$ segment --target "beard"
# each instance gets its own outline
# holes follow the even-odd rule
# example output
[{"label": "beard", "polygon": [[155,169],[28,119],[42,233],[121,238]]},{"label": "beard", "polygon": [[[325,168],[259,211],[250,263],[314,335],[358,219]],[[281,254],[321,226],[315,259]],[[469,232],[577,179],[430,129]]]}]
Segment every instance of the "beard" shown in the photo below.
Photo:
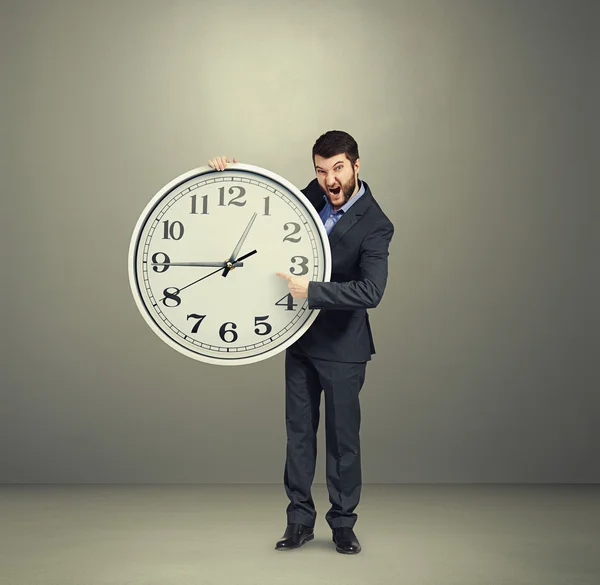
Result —
[{"label": "beard", "polygon": [[[356,187],[356,182],[354,174],[345,184],[341,184],[341,192],[343,196],[344,200],[343,204],[338,207],[341,207],[346,204],[353,194]],[[333,208],[334,204],[331,199],[331,195],[327,189],[325,193],[327,199],[329,203]]]}]

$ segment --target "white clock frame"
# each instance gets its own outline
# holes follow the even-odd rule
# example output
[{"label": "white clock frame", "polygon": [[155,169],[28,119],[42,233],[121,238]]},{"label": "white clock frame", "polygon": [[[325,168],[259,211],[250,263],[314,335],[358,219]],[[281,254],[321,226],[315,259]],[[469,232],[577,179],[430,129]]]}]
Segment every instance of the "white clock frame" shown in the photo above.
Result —
[{"label": "white clock frame", "polygon": [[191,349],[177,342],[159,326],[143,298],[138,281],[139,244],[142,233],[155,208],[166,198],[181,185],[191,180],[209,174],[222,175],[230,171],[241,171],[269,179],[287,191],[286,195],[292,195],[310,216],[317,231],[317,239],[322,248],[324,263],[321,283],[331,279],[331,253],[328,236],[319,215],[314,207],[302,192],[290,182],[273,172],[254,165],[239,163],[228,163],[224,171],[217,171],[208,166],[194,169],[182,174],[171,181],[158,191],[145,207],[134,228],[129,247],[128,264],[129,282],[136,305],[146,322],[155,333],[172,348],[191,358],[214,365],[241,365],[253,363],[267,359],[276,355],[298,340],[310,327],[318,315],[319,309],[308,309],[308,299],[297,299],[306,305],[303,309],[308,315],[297,331],[283,342],[275,343],[259,354],[236,359],[235,352],[222,351],[223,358],[213,357]]}]

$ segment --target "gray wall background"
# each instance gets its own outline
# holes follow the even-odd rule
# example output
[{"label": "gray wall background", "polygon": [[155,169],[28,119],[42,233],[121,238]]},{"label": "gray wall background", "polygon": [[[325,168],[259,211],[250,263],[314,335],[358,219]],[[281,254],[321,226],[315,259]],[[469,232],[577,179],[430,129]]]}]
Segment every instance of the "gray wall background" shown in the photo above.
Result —
[{"label": "gray wall background", "polygon": [[[0,481],[4,483],[103,482],[281,482],[285,453],[283,356],[241,368],[220,368],[191,360],[169,348],[146,325],[133,302],[127,275],[128,246],[135,223],[149,199],[170,180],[221,153],[270,169],[303,188],[314,175],[309,152],[316,138],[328,129],[345,129],[358,139],[362,175],[396,226],[386,297],[371,315],[377,348],[362,394],[362,453],[364,482],[599,482],[600,299],[598,140],[599,3],[592,1],[325,1],[55,1],[2,1],[2,323],[2,381],[0,401]],[[315,482],[324,482],[324,457],[320,454]],[[319,435],[324,454],[323,423]]]}]

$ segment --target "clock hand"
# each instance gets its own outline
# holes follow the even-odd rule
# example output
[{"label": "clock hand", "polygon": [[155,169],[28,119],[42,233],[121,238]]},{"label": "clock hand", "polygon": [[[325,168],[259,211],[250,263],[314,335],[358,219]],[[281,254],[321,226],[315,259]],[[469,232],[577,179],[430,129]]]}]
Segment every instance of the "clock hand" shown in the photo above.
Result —
[{"label": "clock hand", "polygon": [[[199,282],[221,271],[222,267],[220,266],[217,270],[213,271],[199,279],[196,280],[178,290],[178,295],[182,291]],[[257,253],[257,250],[253,250],[253,251],[244,255],[240,259],[233,263],[231,270],[237,266],[238,262]],[[157,302],[161,302],[167,297],[164,297]]]},{"label": "clock hand", "polygon": [[[213,275],[222,270],[222,268],[218,268],[218,269],[191,283],[180,289],[175,289],[179,292],[175,293],[178,294],[182,291],[196,283],[209,277]],[[166,297],[161,298],[158,302],[162,302]]]},{"label": "clock hand", "polygon": [[233,266],[235,269],[235,267],[243,265],[243,261],[242,263],[241,261],[257,253],[257,250],[253,250],[253,251],[246,254],[242,256],[234,262],[233,261]]},{"label": "clock hand", "polygon": [[[220,261],[222,262],[167,262],[163,263],[153,262],[152,265],[155,266],[184,266],[207,267],[219,267],[224,268],[229,266],[227,265],[232,265],[233,263],[225,261],[226,262]],[[236,261],[235,267],[243,266],[243,262]]]},{"label": "clock hand", "polygon": [[251,256],[258,252],[255,250],[241,257],[234,262],[227,261],[221,262],[165,262],[161,263],[157,262],[152,262],[152,266],[182,266],[205,267],[215,267],[228,268],[231,270],[237,267],[241,267],[244,265],[243,260],[250,256]]},{"label": "clock hand", "polygon": [[[256,211],[251,218],[245,230],[237,244],[228,262],[234,263],[237,259],[237,255],[243,244],[249,232],[251,227],[257,216]],[[227,267],[223,271],[222,277],[226,277],[231,268]]]}]

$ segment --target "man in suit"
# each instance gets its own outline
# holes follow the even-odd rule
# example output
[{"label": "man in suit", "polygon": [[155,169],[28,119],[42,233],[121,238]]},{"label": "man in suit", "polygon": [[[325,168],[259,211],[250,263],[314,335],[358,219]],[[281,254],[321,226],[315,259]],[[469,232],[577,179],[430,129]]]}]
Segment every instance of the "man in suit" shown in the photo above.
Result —
[{"label": "man in suit", "polygon": [[[362,485],[359,432],[361,419],[359,393],[365,380],[366,364],[375,352],[367,311],[377,306],[384,293],[388,272],[388,248],[395,229],[374,198],[367,183],[358,178],[360,162],[357,143],[348,133],[330,130],[318,138],[311,151],[317,177],[302,191],[319,213],[329,237],[332,256],[331,282],[312,282],[309,278],[277,273],[288,281],[289,290],[294,298],[307,299],[309,308],[322,310],[306,333],[286,350],[285,365],[287,449],[284,477],[284,486],[290,502],[287,508],[287,528],[275,547],[279,550],[294,549],[313,539],[316,511],[310,491],[315,473],[321,390],[325,391],[326,477],[331,506],[326,515],[338,553],[355,554],[362,550],[353,528]],[[212,168],[223,171],[228,161],[227,157],[217,157],[208,162]]]}]

